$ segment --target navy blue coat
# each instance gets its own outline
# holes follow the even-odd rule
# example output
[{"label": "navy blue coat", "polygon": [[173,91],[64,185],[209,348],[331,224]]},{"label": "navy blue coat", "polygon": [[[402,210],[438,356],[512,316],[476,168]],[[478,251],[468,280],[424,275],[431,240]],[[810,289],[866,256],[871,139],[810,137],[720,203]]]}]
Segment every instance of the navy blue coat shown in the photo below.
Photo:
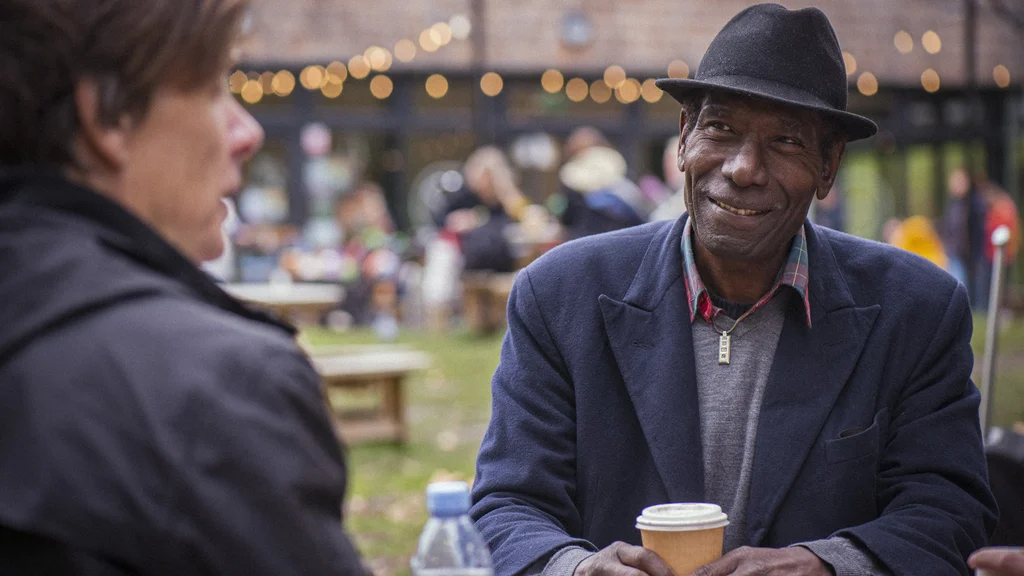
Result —
[{"label": "navy blue coat", "polygon": [[[758,431],[745,541],[752,546],[777,547],[841,534],[867,547],[895,574],[967,575],[966,556],[985,543],[995,523],[995,505],[989,490],[978,419],[979,393],[970,379],[972,320],[964,287],[942,270],[907,252],[811,225],[808,230],[812,327],[808,328],[797,305],[787,314],[763,402]],[[644,507],[664,502],[704,501],[700,424],[693,353],[680,243],[685,216],[678,221],[657,223],[570,243],[551,252],[519,274],[509,302],[509,327],[493,382],[493,415],[478,458],[472,515],[491,546],[499,575],[517,573],[559,548],[572,544],[596,550],[618,540],[639,544],[635,520]],[[851,427],[863,431],[840,438]]]}]

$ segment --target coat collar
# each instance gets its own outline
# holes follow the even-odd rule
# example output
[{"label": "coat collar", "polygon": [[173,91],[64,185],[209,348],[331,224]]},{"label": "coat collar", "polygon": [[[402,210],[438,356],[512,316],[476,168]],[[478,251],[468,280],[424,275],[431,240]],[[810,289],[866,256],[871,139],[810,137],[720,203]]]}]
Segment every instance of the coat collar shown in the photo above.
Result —
[{"label": "coat collar", "polygon": [[297,332],[293,326],[246,305],[227,294],[210,276],[197,267],[143,222],[116,203],[89,189],[66,180],[58,172],[33,169],[7,170],[0,172],[0,205],[7,203],[19,203],[64,213],[71,216],[97,236],[101,242],[147,268],[181,285],[198,298],[223,310],[282,329],[293,335]]},{"label": "coat collar", "polygon": [[[812,329],[796,308],[787,314],[764,397],[758,429],[749,507],[747,541],[753,545],[761,543],[853,368],[878,313],[878,306],[858,309],[826,236],[811,224],[806,225],[810,268],[814,271],[810,279]],[[670,226],[663,227],[654,236],[632,282],[620,301],[605,295],[600,300],[609,342],[670,501],[701,501],[704,497],[700,424],[694,354],[682,263],[681,236],[686,220],[685,215]]]}]

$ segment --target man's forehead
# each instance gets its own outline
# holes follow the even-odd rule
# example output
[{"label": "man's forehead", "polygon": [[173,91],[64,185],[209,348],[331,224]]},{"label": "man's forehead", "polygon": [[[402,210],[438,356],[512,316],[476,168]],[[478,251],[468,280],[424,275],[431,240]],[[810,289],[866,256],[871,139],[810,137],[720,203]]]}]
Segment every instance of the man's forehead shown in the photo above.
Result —
[{"label": "man's forehead", "polygon": [[701,114],[711,114],[721,116],[729,116],[741,113],[748,113],[768,115],[777,120],[786,127],[792,129],[813,129],[820,126],[821,120],[817,113],[797,107],[774,102],[761,98],[716,92],[710,92],[704,96],[701,108]]}]

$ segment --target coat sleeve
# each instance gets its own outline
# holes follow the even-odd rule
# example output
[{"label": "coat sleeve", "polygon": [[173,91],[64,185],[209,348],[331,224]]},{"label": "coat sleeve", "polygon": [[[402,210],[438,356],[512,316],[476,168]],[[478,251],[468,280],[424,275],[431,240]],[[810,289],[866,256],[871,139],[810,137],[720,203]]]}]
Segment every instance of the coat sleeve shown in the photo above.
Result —
[{"label": "coat sleeve", "polygon": [[241,575],[352,575],[366,573],[350,540],[343,532],[341,508],[347,477],[339,444],[333,431],[315,371],[295,349],[274,345],[254,350],[235,361],[225,358],[220,373],[209,384],[209,393],[195,392],[183,413],[195,421],[181,423],[189,432],[185,437],[179,480],[173,497],[176,523],[168,529],[188,547],[194,574]]},{"label": "coat sleeve", "polygon": [[923,355],[917,363],[894,408],[877,478],[876,500],[880,515],[877,520],[837,533],[866,545],[895,575],[928,574],[940,575],[971,574],[965,560],[975,550],[985,545],[996,521],[996,506],[988,486],[978,413],[980,394],[970,378],[973,364],[971,345],[972,319],[964,286],[958,283]]},{"label": "coat sleeve", "polygon": [[577,546],[594,551],[593,544],[572,535],[582,532],[580,514],[575,503],[576,480],[575,406],[573,388],[562,357],[548,330],[535,297],[528,269],[519,273],[510,295],[508,310],[508,331],[503,342],[500,362],[492,381],[492,418],[479,453],[471,514],[491,549],[497,575],[508,575],[522,572],[565,546]]}]

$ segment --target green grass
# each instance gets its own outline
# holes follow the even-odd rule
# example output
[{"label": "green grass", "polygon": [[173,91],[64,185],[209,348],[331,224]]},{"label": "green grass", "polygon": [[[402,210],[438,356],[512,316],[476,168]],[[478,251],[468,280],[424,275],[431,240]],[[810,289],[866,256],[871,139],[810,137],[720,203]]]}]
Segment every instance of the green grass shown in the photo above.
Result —
[{"label": "green grass", "polygon": [[[998,342],[999,350],[996,363],[992,417],[992,425],[1010,427],[1016,422],[1024,422],[1024,319],[1017,320],[1003,323]],[[974,330],[972,341],[975,357],[974,382],[981,387],[981,365],[983,358],[986,324],[984,316],[976,316],[974,322]]]},{"label": "green grass", "polygon": [[[459,334],[438,336],[404,332],[398,341],[430,353],[434,360],[433,368],[409,384],[407,391],[410,426],[409,441],[405,446],[375,445],[355,446],[348,451],[350,483],[346,505],[346,527],[354,536],[360,550],[377,575],[408,574],[408,561],[415,548],[418,535],[426,519],[423,491],[429,481],[443,479],[472,480],[476,454],[490,414],[490,377],[497,365],[501,337],[475,338]],[[993,423],[1001,426],[1024,420],[1024,319],[1009,325],[1001,336]],[[375,343],[374,335],[364,332],[336,334],[323,331],[311,331],[305,336],[312,345]],[[974,345],[977,365],[981,360],[985,330],[983,316],[975,319]],[[981,379],[978,367],[975,382]]]},{"label": "green grass", "polygon": [[[350,448],[348,455],[350,473],[349,498],[346,504],[346,527],[355,538],[358,547],[377,575],[408,574],[408,559],[414,551],[418,535],[427,519],[423,491],[429,481],[451,479],[472,481],[475,469],[475,460],[490,414],[490,378],[498,363],[501,336],[478,338],[456,334],[442,336],[405,333],[397,341],[430,353],[434,366],[421,377],[412,380],[407,387],[407,414],[410,426],[408,443],[401,447],[386,445],[364,445]],[[374,335],[364,332],[336,334],[313,330],[305,335],[311,345],[376,343]]]}]

